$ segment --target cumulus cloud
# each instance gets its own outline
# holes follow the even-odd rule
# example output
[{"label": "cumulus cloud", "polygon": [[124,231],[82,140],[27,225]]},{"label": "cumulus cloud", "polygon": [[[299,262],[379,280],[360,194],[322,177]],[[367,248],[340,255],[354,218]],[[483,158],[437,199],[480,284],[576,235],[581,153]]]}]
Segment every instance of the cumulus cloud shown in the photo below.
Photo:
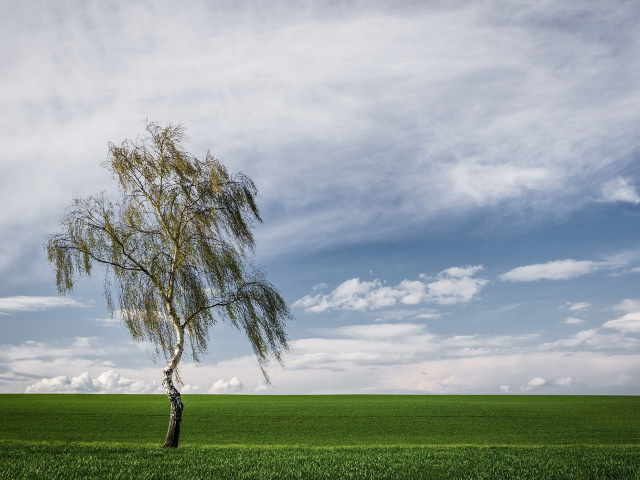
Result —
[{"label": "cumulus cloud", "polygon": [[90,376],[89,372],[85,372],[75,377],[61,376],[49,378],[45,378],[27,387],[24,393],[110,393],[114,394],[129,393],[162,393],[161,387],[154,382],[152,383],[137,379],[132,379],[124,377],[114,370],[110,370],[104,372],[94,379]]},{"label": "cumulus cloud", "polygon": [[239,393],[243,391],[243,385],[237,377],[234,377],[227,381],[223,379],[221,379],[215,382],[209,391],[209,393],[214,394],[226,394]]},{"label": "cumulus cloud", "polygon": [[11,314],[16,312],[37,311],[47,310],[55,308],[68,307],[86,307],[87,305],[76,299],[69,297],[53,297],[31,296],[15,296],[0,298],[0,315],[5,314]]},{"label": "cumulus cloud", "polygon": [[481,270],[483,266],[469,266],[463,268],[455,267],[441,271],[430,283],[428,277],[422,275],[420,280],[413,281],[404,280],[395,286],[387,286],[378,279],[369,282],[354,278],[346,281],[327,294],[320,293],[308,295],[294,302],[293,307],[303,308],[310,312],[322,312],[332,310],[355,310],[360,311],[375,310],[400,304],[405,305],[416,305],[422,303],[435,303],[445,305],[470,302],[489,281],[485,279],[472,277],[476,273]]},{"label": "cumulus cloud", "polygon": [[592,273],[610,264],[605,262],[585,261],[577,261],[573,259],[567,259],[541,264],[537,264],[517,267],[499,276],[502,281],[523,282],[535,281],[543,279],[554,280],[565,280],[575,278],[583,275]]},{"label": "cumulus cloud", "polygon": [[186,394],[201,394],[206,392],[205,388],[201,386],[196,384],[197,385],[186,384],[181,389],[181,393]]},{"label": "cumulus cloud", "polygon": [[462,268],[458,267],[453,267],[440,272],[436,277],[434,281],[427,284],[427,288],[428,292],[427,296],[428,300],[438,304],[447,305],[458,303],[465,303],[473,299],[489,281],[482,278],[472,278],[474,274],[483,269],[482,265],[470,266]]},{"label": "cumulus cloud", "polygon": [[537,377],[533,378],[528,382],[526,386],[520,387],[521,391],[530,391],[537,388],[542,387],[557,386],[564,387],[568,387],[574,385],[575,381],[570,376],[549,379],[542,377]]},{"label": "cumulus cloud", "polygon": [[640,198],[634,186],[630,184],[629,180],[623,177],[616,177],[605,183],[602,188],[601,193],[601,200],[607,202],[626,202],[634,204],[640,203]]}]

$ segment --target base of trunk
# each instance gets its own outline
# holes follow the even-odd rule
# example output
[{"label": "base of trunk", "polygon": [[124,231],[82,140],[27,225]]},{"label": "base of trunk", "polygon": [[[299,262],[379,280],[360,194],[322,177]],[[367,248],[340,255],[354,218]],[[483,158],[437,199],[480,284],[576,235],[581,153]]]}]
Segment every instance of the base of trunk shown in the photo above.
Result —
[{"label": "base of trunk", "polygon": [[168,447],[177,448],[178,446],[183,407],[181,400],[180,394],[174,389],[173,395],[169,395],[168,394],[171,406],[170,421],[167,434],[164,445],[164,447]]}]

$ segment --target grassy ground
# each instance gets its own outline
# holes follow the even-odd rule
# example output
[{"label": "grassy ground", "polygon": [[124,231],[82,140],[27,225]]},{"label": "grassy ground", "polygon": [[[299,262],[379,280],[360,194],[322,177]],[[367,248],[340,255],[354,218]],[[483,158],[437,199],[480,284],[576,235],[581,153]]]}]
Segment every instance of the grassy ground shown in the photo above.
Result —
[{"label": "grassy ground", "polygon": [[177,451],[160,449],[168,422],[168,400],[162,396],[69,395],[0,395],[0,408],[4,415],[0,427],[0,478],[470,478],[640,478],[640,397],[484,396],[184,396],[185,407],[181,435],[181,447]]}]

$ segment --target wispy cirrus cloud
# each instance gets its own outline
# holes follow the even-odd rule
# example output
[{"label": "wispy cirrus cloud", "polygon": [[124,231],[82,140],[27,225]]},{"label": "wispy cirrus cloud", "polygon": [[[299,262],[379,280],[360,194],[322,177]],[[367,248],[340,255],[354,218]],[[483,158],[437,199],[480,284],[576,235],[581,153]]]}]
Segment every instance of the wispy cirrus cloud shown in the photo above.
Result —
[{"label": "wispy cirrus cloud", "polygon": [[[559,206],[569,211],[594,199],[593,192],[602,190],[603,198],[635,201],[633,175],[621,172],[637,147],[638,109],[640,102],[636,62],[639,47],[634,34],[640,10],[628,2],[557,4],[514,4],[506,1],[439,4],[428,2],[333,2],[332,7],[280,0],[267,6],[253,2],[195,3],[178,13],[168,1],[126,3],[117,9],[72,0],[64,16],[50,4],[37,9],[22,2],[0,20],[4,36],[3,104],[8,113],[2,123],[3,173],[0,194],[6,195],[0,225],[21,224],[52,226],[69,199],[69,191],[92,192],[109,184],[97,165],[105,154],[107,140],[118,142],[140,132],[140,117],[185,122],[196,154],[209,147],[234,170],[244,170],[259,181],[270,220],[258,234],[264,252],[384,237],[420,228],[425,222],[492,207],[493,217],[527,211],[526,221],[556,213]],[[13,258],[29,254],[11,250]],[[197,68],[198,76],[185,74]]]},{"label": "wispy cirrus cloud", "polygon": [[85,307],[89,305],[76,299],[69,297],[23,296],[8,297],[0,298],[0,315],[6,315],[18,312],[35,311],[49,310],[54,308],[71,307]]},{"label": "wispy cirrus cloud", "polygon": [[577,261],[573,259],[554,261],[542,264],[537,264],[517,267],[499,276],[502,281],[523,282],[527,282],[545,279],[550,280],[566,280],[589,274],[611,265],[607,262],[585,261]]},{"label": "wispy cirrus cloud", "polygon": [[588,308],[592,305],[591,304],[587,302],[569,302],[566,304],[566,308],[571,311],[580,311]]},{"label": "wispy cirrus cloud", "polygon": [[602,327],[614,329],[627,333],[640,333],[640,311],[636,312],[628,313],[621,317],[617,319],[608,321],[602,325],[604,326]]},{"label": "wispy cirrus cloud", "polygon": [[635,204],[640,203],[640,197],[637,192],[635,187],[630,183],[629,179],[622,177],[617,177],[608,181],[602,186],[601,193],[601,200],[607,202],[625,202]]},{"label": "wispy cirrus cloud", "polygon": [[624,333],[640,333],[640,300],[626,299],[614,307],[615,309],[626,313],[622,317],[605,322],[602,326],[605,328],[614,329]]},{"label": "wispy cirrus cloud", "polygon": [[484,268],[480,266],[454,267],[444,270],[429,281],[429,277],[421,274],[421,280],[404,280],[395,286],[387,286],[381,281],[377,279],[369,282],[354,278],[346,281],[327,294],[320,293],[308,295],[294,302],[293,307],[303,308],[310,312],[322,312],[330,310],[354,310],[358,311],[375,310],[400,304],[405,305],[417,305],[423,303],[434,303],[444,305],[449,305],[468,302],[475,298],[486,284],[490,282],[486,279],[473,276]]}]

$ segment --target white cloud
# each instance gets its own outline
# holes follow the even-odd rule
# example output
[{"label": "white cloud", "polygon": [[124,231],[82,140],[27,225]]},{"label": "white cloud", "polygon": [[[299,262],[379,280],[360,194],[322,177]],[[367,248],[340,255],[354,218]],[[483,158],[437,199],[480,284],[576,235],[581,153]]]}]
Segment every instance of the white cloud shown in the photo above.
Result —
[{"label": "white cloud", "polygon": [[640,333],[640,300],[632,299],[625,299],[613,308],[626,313],[622,317],[605,322],[602,326],[604,328],[614,329],[624,333]]},{"label": "white cloud", "polygon": [[554,261],[548,263],[523,266],[515,268],[499,276],[502,281],[524,282],[535,281],[543,279],[554,280],[565,280],[575,278],[583,275],[592,273],[608,265],[606,262],[584,261],[578,261],[571,259]]},{"label": "white cloud", "polygon": [[506,385],[502,385],[499,387],[501,392],[508,393],[510,390],[510,386]]},{"label": "white cloud", "polygon": [[532,379],[528,382],[528,387],[536,387],[546,385],[548,381],[547,379],[541,377],[537,377]]},{"label": "white cloud", "polygon": [[618,319],[612,320],[605,322],[602,326],[605,328],[615,329],[625,333],[640,333],[640,311],[628,313]]},{"label": "white cloud", "polygon": [[182,394],[201,394],[206,392],[205,388],[199,385],[195,384],[194,385],[190,384],[185,384],[180,390]]},{"label": "white cloud", "polygon": [[[638,48],[633,35],[639,12],[627,4],[515,5],[508,2],[415,3],[404,10],[389,2],[341,2],[337,10],[293,2],[279,2],[271,8],[234,2],[232,7],[200,3],[178,13],[165,1],[128,3],[118,10],[72,1],[63,23],[54,7],[39,8],[37,16],[24,1],[3,18],[3,55],[9,68],[3,70],[3,154],[2,201],[0,225],[23,224],[45,234],[68,202],[70,190],[83,194],[102,189],[107,179],[90,159],[104,159],[106,140],[119,141],[139,133],[141,111],[155,119],[183,121],[190,131],[195,153],[211,147],[224,162],[257,180],[273,218],[258,234],[262,250],[272,252],[394,235],[401,237],[429,221],[494,206],[492,218],[526,211],[527,223],[560,209],[573,210],[591,199],[600,182],[617,177],[637,145],[639,91],[635,64]],[[254,162],[256,149],[263,153],[261,162]],[[175,32],[170,40],[161,32]],[[198,69],[200,76],[184,74]]]},{"label": "white cloud", "polygon": [[640,300],[634,299],[625,299],[619,304],[615,306],[614,305],[614,309],[622,311],[629,313],[640,311]]},{"label": "white cloud", "polygon": [[393,324],[377,324],[359,325],[345,326],[335,330],[326,330],[329,332],[345,337],[363,340],[387,340],[397,338],[404,338],[422,334],[426,331],[423,325],[407,323],[395,323]]},{"label": "white cloud", "polygon": [[265,392],[269,390],[269,386],[266,381],[262,376],[256,383],[254,388],[254,392],[260,393],[261,392]]},{"label": "white cloud", "polygon": [[434,319],[442,317],[445,313],[441,313],[434,310],[430,310],[425,313],[422,313],[415,316],[415,318],[422,319]]},{"label": "white cloud", "polygon": [[575,382],[573,378],[569,377],[559,377],[561,378],[557,378],[552,381],[552,385],[561,386],[570,386],[575,384]]},{"label": "white cloud", "polygon": [[[638,340],[619,333],[604,336],[596,329],[586,330],[566,339],[542,344],[540,334],[510,335],[459,335],[430,333],[423,323],[372,323],[319,330],[317,337],[296,339],[291,342],[292,350],[285,358],[286,369],[272,368],[269,373],[274,387],[267,389],[252,355],[197,367],[186,362],[180,374],[187,384],[182,393],[203,393],[207,391],[189,381],[194,378],[200,385],[210,383],[209,393],[268,393],[283,394],[306,393],[487,393],[506,390],[501,386],[511,386],[510,391],[524,387],[526,392],[555,393],[560,388],[567,392],[587,393],[620,391],[632,394],[637,392],[637,379],[640,375],[640,357],[633,354],[640,344]],[[19,355],[3,353],[0,357],[0,367],[13,373],[49,372],[42,381],[26,383],[30,392],[161,392],[158,367],[130,368],[125,373],[112,367],[100,369],[100,356],[86,358],[99,340],[80,338],[72,342],[76,349],[73,355],[64,349],[56,350],[35,342]],[[239,378],[247,378],[251,388],[245,389]],[[76,370],[72,376],[55,373]],[[224,376],[233,371],[235,376]]]},{"label": "white cloud", "polygon": [[561,339],[540,345],[540,349],[545,350],[562,348],[577,349],[577,348],[595,350],[618,351],[640,347],[640,340],[620,334],[607,334],[601,333],[601,328],[594,328],[580,331],[568,338]]},{"label": "white cloud", "polygon": [[223,379],[221,379],[215,382],[211,388],[208,393],[215,394],[224,394],[241,393],[243,390],[243,385],[237,377],[234,377],[227,381]]},{"label": "white cloud", "polygon": [[630,184],[628,179],[621,177],[617,177],[610,180],[603,185],[601,192],[601,200],[607,202],[626,202],[634,204],[640,203],[640,198],[634,186]]},{"label": "white cloud", "polygon": [[576,311],[583,310],[591,306],[591,304],[587,302],[579,302],[575,303],[569,302],[567,304],[567,308],[571,311]]},{"label": "white cloud", "polygon": [[87,305],[73,298],[67,297],[52,297],[30,296],[15,296],[0,298],[0,315],[5,314],[10,314],[15,312],[38,311],[47,310],[55,308],[68,307],[86,307]]},{"label": "white cloud", "polygon": [[573,317],[569,317],[565,319],[564,323],[572,325],[578,325],[586,322],[585,321],[585,320]]},{"label": "white cloud", "polygon": [[543,377],[535,377],[528,382],[526,386],[520,387],[522,391],[530,391],[536,389],[540,387],[546,387],[553,386],[568,387],[573,386],[576,382],[570,377],[561,377],[552,379],[548,379]]},{"label": "white cloud", "polygon": [[465,303],[473,299],[489,281],[481,278],[472,278],[474,274],[483,269],[481,265],[477,266],[471,266],[463,268],[455,267],[447,269],[439,273],[434,281],[427,285],[428,292],[427,297],[429,301],[444,305],[448,305],[458,303]]},{"label": "white cloud", "polygon": [[151,383],[141,380],[126,378],[113,370],[102,372],[96,379],[93,380],[89,372],[85,372],[75,377],[61,376],[50,378],[45,378],[27,387],[24,393],[119,393],[161,393],[162,389],[155,382]]},{"label": "white cloud", "polygon": [[308,295],[294,302],[293,307],[303,308],[307,311],[314,312],[322,312],[335,309],[365,311],[389,307],[399,304],[408,305],[416,305],[422,303],[435,303],[446,305],[470,302],[489,281],[482,278],[473,278],[474,274],[481,270],[483,266],[469,266],[463,268],[455,267],[444,270],[437,275],[433,281],[427,283],[428,277],[420,276],[426,281],[416,281],[404,280],[394,287],[387,286],[377,279],[369,282],[355,278],[346,281],[328,294],[314,294]]}]

